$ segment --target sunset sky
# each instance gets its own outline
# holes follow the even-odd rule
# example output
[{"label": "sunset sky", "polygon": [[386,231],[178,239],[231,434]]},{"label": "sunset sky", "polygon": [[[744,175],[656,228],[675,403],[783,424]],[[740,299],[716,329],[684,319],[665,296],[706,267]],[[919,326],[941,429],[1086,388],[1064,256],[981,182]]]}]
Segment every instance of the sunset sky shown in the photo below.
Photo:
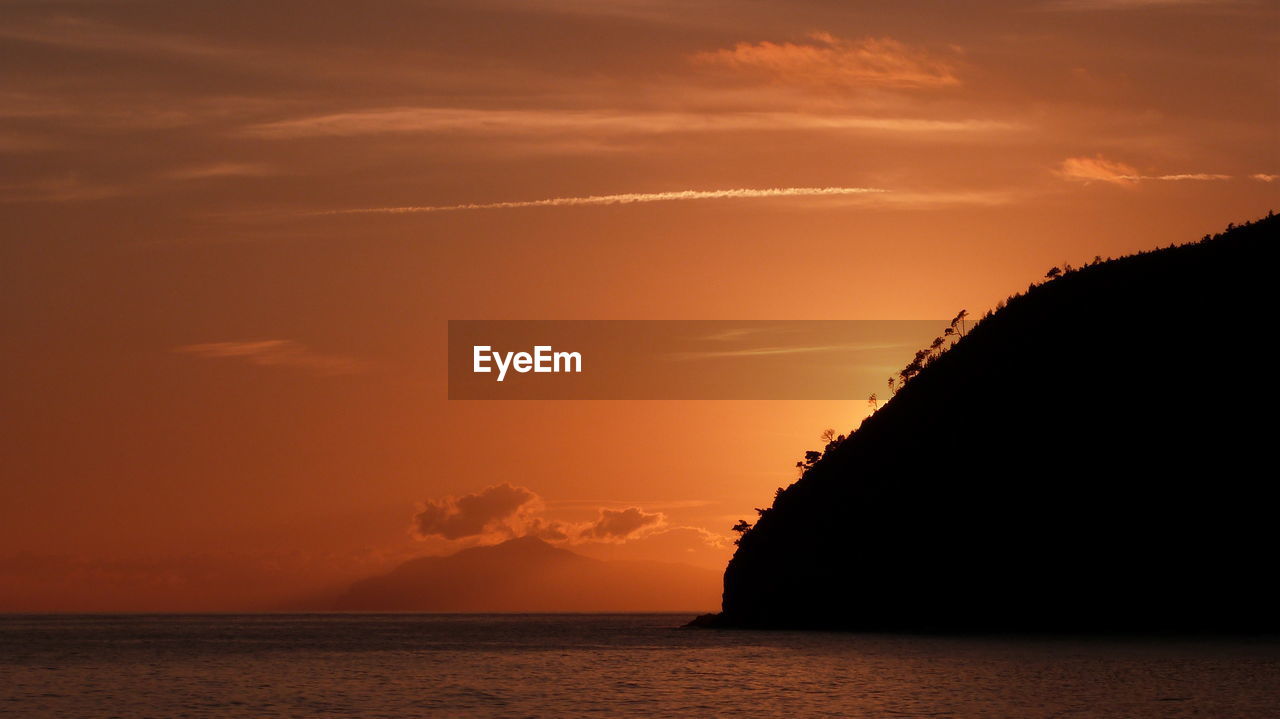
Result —
[{"label": "sunset sky", "polygon": [[0,1],[0,419],[0,610],[259,608],[385,570],[405,559],[534,532],[593,557],[662,559],[720,568],[731,552],[729,527],[795,478],[794,463],[827,426],[847,432],[867,413],[865,402],[447,401],[446,344],[448,319],[930,319],[983,311],[1056,265],[1182,242],[1280,208],[1280,6],[1264,0],[721,1],[215,2]]}]

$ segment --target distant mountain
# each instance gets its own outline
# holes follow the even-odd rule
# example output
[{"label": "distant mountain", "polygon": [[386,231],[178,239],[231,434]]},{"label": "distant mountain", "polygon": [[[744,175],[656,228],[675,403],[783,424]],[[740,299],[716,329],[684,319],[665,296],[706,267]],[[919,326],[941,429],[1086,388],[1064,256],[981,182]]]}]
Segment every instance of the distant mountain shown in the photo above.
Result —
[{"label": "distant mountain", "polygon": [[832,443],[799,481],[784,489],[743,538],[725,573],[723,613],[699,620],[710,626],[809,627],[866,630],[1280,630],[1272,580],[1280,548],[1275,451],[1276,375],[1267,346],[1276,339],[1279,218],[1269,217],[1200,242],[1049,273],[1053,278],[1007,300],[947,351],[927,357],[922,370],[845,441]]},{"label": "distant mountain", "polygon": [[428,556],[407,561],[386,574],[357,582],[334,602],[334,609],[345,611],[510,612],[698,611],[719,604],[719,578],[715,572],[682,564],[634,561],[601,561],[552,546],[536,538],[523,537],[492,546],[472,547],[447,556]]}]

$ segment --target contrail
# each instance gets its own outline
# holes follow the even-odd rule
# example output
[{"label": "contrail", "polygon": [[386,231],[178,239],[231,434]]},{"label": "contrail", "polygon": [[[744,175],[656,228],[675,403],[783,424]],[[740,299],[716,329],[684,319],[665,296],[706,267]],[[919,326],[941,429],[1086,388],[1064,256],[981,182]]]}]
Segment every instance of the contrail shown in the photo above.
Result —
[{"label": "contrail", "polygon": [[1149,180],[1168,181],[1207,181],[1228,180],[1233,179],[1231,175],[1202,173],[1186,173],[1184,174],[1172,174],[1151,176],[1149,175],[1121,175],[1120,177],[1126,180],[1135,181]]},{"label": "contrail", "polygon": [[714,199],[794,197],[852,195],[889,192],[885,189],[854,187],[789,187],[785,188],[711,190],[707,191],[691,190],[653,193],[634,193],[553,198],[537,200],[431,206],[410,206],[354,209],[326,211],[318,214],[393,214],[447,212],[470,210],[505,209],[541,207],[604,205]]}]

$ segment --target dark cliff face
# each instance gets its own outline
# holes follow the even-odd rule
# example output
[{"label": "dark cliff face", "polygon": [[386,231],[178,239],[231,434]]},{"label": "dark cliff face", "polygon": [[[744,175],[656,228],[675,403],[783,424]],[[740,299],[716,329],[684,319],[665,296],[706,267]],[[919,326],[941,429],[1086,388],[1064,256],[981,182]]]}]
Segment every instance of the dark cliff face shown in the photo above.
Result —
[{"label": "dark cliff face", "polygon": [[1087,266],[1016,296],[920,373],[885,406],[780,495],[746,535],[726,571],[721,625],[893,629],[1259,630],[1280,628],[1270,583],[1277,559],[1279,507],[1273,499],[1275,384],[1269,346],[1275,334],[1277,220],[1269,218],[1209,240]]}]

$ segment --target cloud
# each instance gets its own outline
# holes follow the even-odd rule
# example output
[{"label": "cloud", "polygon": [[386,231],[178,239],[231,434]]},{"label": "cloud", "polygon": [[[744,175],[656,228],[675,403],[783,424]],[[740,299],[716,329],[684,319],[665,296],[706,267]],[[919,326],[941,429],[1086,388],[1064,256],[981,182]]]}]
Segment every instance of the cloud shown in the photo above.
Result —
[{"label": "cloud", "polygon": [[629,204],[712,199],[748,199],[856,195],[889,192],[879,188],[843,187],[792,187],[788,188],[711,190],[707,191],[689,190],[654,193],[632,193],[554,198],[537,200],[431,206],[412,206],[369,208],[327,211],[316,214],[394,214],[427,213],[475,210]]},{"label": "cloud", "polygon": [[[88,179],[75,171],[60,176],[28,178],[19,182],[0,184],[0,203],[82,202],[152,193],[165,188],[165,182],[156,182],[154,177],[148,180],[132,179],[111,182],[100,179]],[[188,181],[237,177],[265,176],[275,172],[265,165],[232,163],[212,164],[179,168],[157,175],[162,180]],[[0,133],[0,152],[9,151],[4,133]],[[41,148],[39,144],[29,144],[25,147],[19,146],[18,150],[32,150]]]},{"label": "cloud", "polygon": [[881,195],[875,196],[870,204],[891,207],[922,209],[935,209],[959,206],[995,207],[1010,204],[1027,197],[1027,193],[1022,191],[993,189],[992,190],[956,191],[939,190],[919,191],[894,191]]},{"label": "cloud", "polygon": [[756,336],[762,334],[772,334],[780,332],[794,332],[795,330],[789,328],[771,327],[756,327],[752,328],[734,328],[723,330],[700,338],[709,341],[723,342],[741,339],[745,337]]},{"label": "cloud", "polygon": [[1118,10],[1206,6],[1232,6],[1244,4],[1238,0],[1050,0],[1042,7],[1049,10],[1076,11],[1103,10]]},{"label": "cloud", "polygon": [[960,85],[952,64],[890,38],[839,39],[825,32],[811,34],[809,43],[740,42],[732,48],[694,54],[692,59],[696,64],[717,67],[790,85],[861,87],[935,88]]},{"label": "cloud", "polygon": [[660,534],[675,537],[683,536],[695,538],[697,544],[715,549],[725,549],[732,546],[732,542],[724,536],[710,531],[704,528],[691,526],[679,526],[666,530]]},{"label": "cloud", "polygon": [[1280,175],[1274,174],[1256,173],[1249,176],[1256,181],[1271,183],[1270,182],[1280,179]]},{"label": "cloud", "polygon": [[580,541],[624,542],[660,528],[666,524],[666,516],[661,513],[647,513],[637,507],[631,507],[623,510],[601,509],[597,520],[581,529],[577,535]]},{"label": "cloud", "polygon": [[362,363],[349,357],[326,355],[315,352],[295,341],[287,339],[220,342],[186,345],[175,348],[175,352],[213,359],[240,359],[254,365],[285,367],[305,370],[321,376],[358,373],[362,368]]},{"label": "cloud", "polygon": [[552,543],[583,544],[619,544],[642,538],[667,527],[666,515],[660,512],[647,512],[638,507],[628,507],[624,509],[612,509],[604,507],[598,509],[598,515],[595,520],[583,522],[566,522],[535,517],[528,520],[518,534],[524,536],[533,536]]},{"label": "cloud", "polygon": [[580,110],[500,110],[429,107],[397,107],[324,114],[255,124],[241,128],[239,134],[255,138],[279,140],[394,133],[440,133],[487,136],[525,136],[570,135],[581,141],[583,136],[745,131],[844,131],[937,134],[1006,132],[1021,129],[1019,125],[999,121],[975,119],[948,120],[821,113],[779,112],[631,112]]},{"label": "cloud", "polygon": [[585,542],[575,546],[575,550],[585,555],[607,560],[640,560],[687,563],[722,573],[726,563],[734,548],[727,529],[730,522],[726,522],[724,534],[717,534],[704,528],[684,525],[660,527],[643,533],[625,542]]},{"label": "cloud", "polygon": [[1141,176],[1136,179],[1143,180],[1174,181],[1210,181],[1227,180],[1232,179],[1231,175],[1208,173],[1186,173],[1182,174],[1172,174],[1153,176]]},{"label": "cloud", "polygon": [[846,187],[794,187],[787,188],[708,190],[690,190],[654,193],[630,193],[487,203],[471,203],[455,205],[399,206],[317,211],[302,213],[308,215],[378,214],[405,214],[544,207],[562,207],[627,204],[714,199],[789,199],[795,201],[821,202],[826,206],[844,206],[855,203],[867,207],[926,209],[956,206],[996,206],[1008,204],[1018,199],[1020,192],[999,190],[973,191],[917,191],[901,192],[880,188]]},{"label": "cloud", "polygon": [[98,200],[123,196],[136,191],[136,187],[123,183],[111,183],[85,179],[78,173],[73,172],[57,177],[38,178],[14,183],[0,184],[0,202],[7,203],[38,202],[72,202]]},{"label": "cloud", "polygon": [[1100,181],[1118,184],[1131,184],[1136,181],[1137,173],[1135,168],[1125,164],[1107,160],[1100,155],[1095,157],[1080,157],[1068,158],[1063,161],[1058,172],[1064,178],[1083,181]]},{"label": "cloud", "polygon": [[503,482],[469,494],[425,501],[413,518],[411,532],[419,539],[438,537],[448,540],[478,539],[482,541],[499,541],[520,536],[533,536],[549,542],[570,544],[593,543],[623,543],[646,536],[667,526],[666,515],[660,512],[651,512],[635,506],[621,508],[599,507],[595,520],[573,522],[550,519],[543,515],[546,505],[540,496],[531,489]]},{"label": "cloud", "polygon": [[209,44],[189,36],[171,35],[139,31],[82,17],[66,16],[55,16],[37,21],[0,27],[0,38],[83,51],[117,52],[135,54],[155,53],[164,55],[202,58],[219,57],[235,54],[234,50]]},{"label": "cloud", "polygon": [[0,130],[0,153],[22,153],[43,151],[57,147],[57,143],[45,137],[28,133]]},{"label": "cloud", "polygon": [[1230,175],[1203,173],[1192,173],[1153,175],[1142,175],[1133,167],[1123,163],[1109,160],[1099,155],[1093,157],[1075,157],[1064,160],[1057,172],[1062,178],[1085,182],[1098,181],[1122,185],[1131,185],[1144,181],[1215,181],[1232,179]]},{"label": "cloud", "polygon": [[524,536],[532,536],[553,543],[559,543],[570,542],[574,537],[570,535],[571,528],[563,522],[545,519],[540,517],[534,517],[527,522],[519,535]]},{"label": "cloud", "polygon": [[262,164],[246,163],[221,162],[209,164],[189,166],[175,169],[165,173],[163,177],[176,180],[197,180],[236,177],[245,177],[262,176],[274,174],[274,169]]},{"label": "cloud", "polygon": [[718,350],[670,353],[667,357],[674,360],[691,360],[721,358],[773,356],[799,354],[897,349],[906,346],[899,344],[848,343],[844,344],[805,346],[769,346],[744,348],[729,350]]},{"label": "cloud", "polygon": [[105,131],[162,130],[227,122],[247,122],[245,118],[286,111],[295,102],[288,99],[233,95],[205,94],[194,97],[166,96],[159,98],[152,93],[114,92],[57,92],[53,90],[43,93],[0,91],[0,119],[41,120],[40,126],[42,133],[54,130],[89,131],[95,135]]},{"label": "cloud", "polygon": [[413,519],[413,529],[420,538],[438,536],[451,540],[480,536],[495,532],[514,536],[517,530],[513,522],[523,525],[519,520],[533,511],[540,505],[539,497],[529,489],[505,483],[485,488],[479,492],[436,500],[427,500]]},{"label": "cloud", "polygon": [[704,507],[718,503],[714,501],[697,499],[673,500],[654,500],[638,501],[628,500],[594,499],[573,499],[551,500],[545,503],[551,507],[567,507],[571,508],[586,507],[599,507],[622,508],[641,505],[654,509],[684,509]]}]

